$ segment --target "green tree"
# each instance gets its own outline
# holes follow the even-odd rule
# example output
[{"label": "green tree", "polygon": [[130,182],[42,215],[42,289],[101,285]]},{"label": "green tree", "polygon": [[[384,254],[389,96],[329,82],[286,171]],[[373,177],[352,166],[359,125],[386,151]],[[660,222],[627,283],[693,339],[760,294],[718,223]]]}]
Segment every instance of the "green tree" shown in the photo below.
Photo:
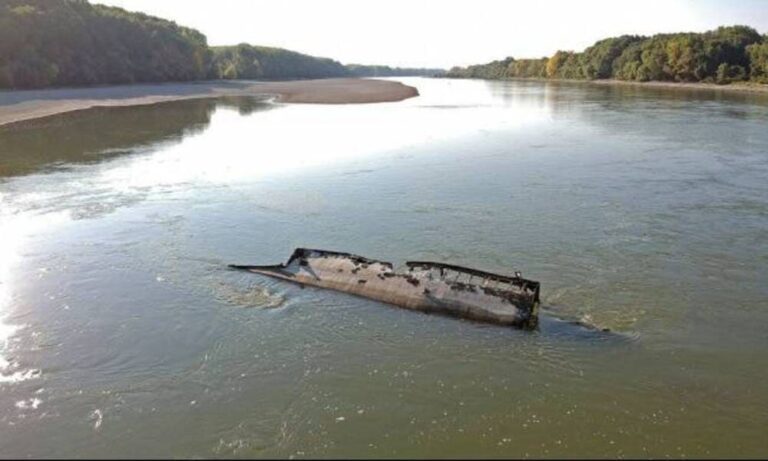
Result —
[{"label": "green tree", "polygon": [[243,43],[235,46],[212,47],[212,57],[209,78],[226,79],[268,79],[272,80],[291,79],[336,77],[350,76],[351,72],[337,61],[325,58],[319,58],[279,48],[255,46]]},{"label": "green tree", "polygon": [[561,51],[557,51],[553,56],[549,58],[546,67],[546,76],[550,78],[554,78],[559,77],[560,69],[564,64],[568,58],[570,52]]},{"label": "green tree", "polygon": [[580,53],[568,51],[558,51],[549,58],[509,60],[505,74],[498,71],[498,60],[492,63],[452,69],[447,76],[483,78],[527,77],[569,79],[599,79],[612,78],[634,81],[652,81],[707,82],[728,83],[746,79],[750,76],[755,81],[768,82],[768,73],[765,38],[760,36],[756,30],[747,26],[727,26],[703,33],[658,34],[651,37],[625,35],[601,40]]},{"label": "green tree", "polygon": [[611,76],[617,79],[633,81],[634,80],[640,80],[638,77],[639,69],[642,63],[642,50],[643,42],[638,41],[633,43],[626,47],[623,51],[612,63],[612,71]]},{"label": "green tree", "polygon": [[179,26],[173,22],[138,13],[130,13],[118,8],[90,4],[84,0],[3,0],[0,4],[0,86],[14,88],[29,88],[53,85],[76,85],[102,83],[125,83],[149,81],[190,80],[204,78],[207,73],[209,52],[205,37],[195,30]]},{"label": "green tree", "polygon": [[691,34],[673,36],[666,41],[666,63],[663,67],[666,75],[675,81],[686,82],[702,81],[707,76],[707,66],[706,57],[704,53],[704,42],[701,36]]},{"label": "green tree", "polygon": [[612,78],[614,71],[613,64],[628,47],[642,40],[642,37],[638,36],[625,35],[618,37],[610,38],[598,41],[592,46],[586,49],[583,54],[583,73],[586,79],[601,79]]},{"label": "green tree", "polygon": [[750,62],[750,75],[752,80],[759,83],[768,83],[768,39],[764,39],[763,43],[756,43],[746,47]]},{"label": "green tree", "polygon": [[376,65],[349,64],[345,66],[351,74],[357,77],[378,77],[401,76],[441,76],[446,73],[444,69],[434,68],[405,68]]},{"label": "green tree", "polygon": [[507,69],[507,76],[514,78],[547,78],[547,64],[550,59],[545,57],[540,59],[528,59],[516,60],[510,63]]},{"label": "green tree", "polygon": [[742,81],[746,79],[746,71],[744,67],[736,65],[732,65],[725,63],[721,63],[716,71],[715,82],[719,84],[728,84],[737,81]]},{"label": "green tree", "polygon": [[741,66],[745,68],[749,68],[749,57],[746,49],[749,45],[762,42],[762,38],[756,30],[750,27],[744,26],[731,26],[727,27],[722,27],[704,34],[705,48],[708,63],[713,67],[708,70],[713,73],[716,66],[723,62],[733,65]]}]

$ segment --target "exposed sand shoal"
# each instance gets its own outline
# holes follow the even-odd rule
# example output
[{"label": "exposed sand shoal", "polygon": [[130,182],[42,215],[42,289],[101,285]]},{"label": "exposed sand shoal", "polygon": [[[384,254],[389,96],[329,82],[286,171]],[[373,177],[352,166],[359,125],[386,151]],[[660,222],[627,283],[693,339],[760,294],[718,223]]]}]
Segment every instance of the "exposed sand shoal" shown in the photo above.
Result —
[{"label": "exposed sand shoal", "polygon": [[368,79],[341,78],[328,79],[270,82],[244,81],[214,81],[204,82],[148,84],[15,91],[0,91],[0,126],[53,115],[95,107],[144,105],[177,100],[231,96],[249,96],[276,97],[279,102],[330,104],[371,103],[400,101],[418,95],[417,89],[395,81]]}]

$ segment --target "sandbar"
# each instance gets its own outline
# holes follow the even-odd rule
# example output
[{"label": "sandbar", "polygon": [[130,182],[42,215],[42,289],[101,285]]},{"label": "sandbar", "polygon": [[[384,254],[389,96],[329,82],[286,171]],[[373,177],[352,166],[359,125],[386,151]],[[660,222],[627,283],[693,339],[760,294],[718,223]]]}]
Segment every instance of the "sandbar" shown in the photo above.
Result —
[{"label": "sandbar", "polygon": [[109,107],[143,105],[186,99],[213,98],[227,96],[249,96],[271,98],[282,103],[347,104],[394,102],[417,96],[419,90],[396,81],[372,79],[346,78],[304,80],[272,82],[256,81],[215,81],[179,83],[145,84],[11,91],[0,91],[0,126],[96,107]]}]

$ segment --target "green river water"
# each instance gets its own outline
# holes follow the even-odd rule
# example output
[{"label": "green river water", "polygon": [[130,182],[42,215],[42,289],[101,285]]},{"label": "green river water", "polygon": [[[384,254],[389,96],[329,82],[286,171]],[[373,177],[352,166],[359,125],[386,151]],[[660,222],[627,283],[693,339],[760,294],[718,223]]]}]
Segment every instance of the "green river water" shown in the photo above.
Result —
[{"label": "green river water", "polygon": [[[284,105],[250,99],[197,100],[129,108],[95,109],[0,130],[0,457],[685,457],[768,457],[768,98],[756,95],[599,85],[430,79],[399,79],[418,88],[422,96],[404,102],[340,106]],[[297,245],[346,251],[399,264],[406,260],[436,260],[507,273],[517,270],[542,284],[541,326],[533,333],[407,311],[337,293],[299,287],[225,269],[228,263],[265,264],[283,262]],[[570,322],[581,321],[612,330],[601,334]]]}]

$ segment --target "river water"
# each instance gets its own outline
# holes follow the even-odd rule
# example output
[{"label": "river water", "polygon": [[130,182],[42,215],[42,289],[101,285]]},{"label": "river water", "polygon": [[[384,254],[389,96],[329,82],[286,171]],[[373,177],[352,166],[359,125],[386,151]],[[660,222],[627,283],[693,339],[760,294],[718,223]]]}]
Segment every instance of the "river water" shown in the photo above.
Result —
[{"label": "river water", "polygon": [[[5,457],[303,457],[539,457],[558,456],[697,457],[768,456],[768,99],[754,95],[579,84],[400,79],[419,88],[421,97],[398,103],[334,106],[277,104],[249,99],[198,100],[130,108],[94,109],[0,131],[0,456]],[[518,270],[542,284],[543,312],[539,330],[528,332],[406,311],[382,304],[227,270],[228,263],[270,264],[284,261],[297,245],[346,251],[399,264],[406,260],[437,260],[508,273]],[[611,329],[606,333],[578,327],[573,320]]]}]

